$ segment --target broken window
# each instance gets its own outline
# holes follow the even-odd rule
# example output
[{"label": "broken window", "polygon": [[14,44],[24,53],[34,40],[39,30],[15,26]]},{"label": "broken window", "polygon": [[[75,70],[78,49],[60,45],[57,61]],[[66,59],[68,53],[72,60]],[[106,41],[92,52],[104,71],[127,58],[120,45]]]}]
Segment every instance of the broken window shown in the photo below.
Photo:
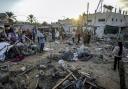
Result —
[{"label": "broken window", "polygon": [[88,20],[88,22],[92,22],[92,20]]},{"label": "broken window", "polygon": [[116,18],[116,23],[118,21]]},{"label": "broken window", "polygon": [[119,31],[119,27],[113,26],[109,26],[107,25],[104,30],[104,34],[117,34]]},{"label": "broken window", "polygon": [[105,19],[98,19],[99,22],[105,22]]},{"label": "broken window", "polygon": [[122,19],[120,20],[121,22],[122,24]]},{"label": "broken window", "polygon": [[113,21],[114,21],[113,17],[112,20]]}]

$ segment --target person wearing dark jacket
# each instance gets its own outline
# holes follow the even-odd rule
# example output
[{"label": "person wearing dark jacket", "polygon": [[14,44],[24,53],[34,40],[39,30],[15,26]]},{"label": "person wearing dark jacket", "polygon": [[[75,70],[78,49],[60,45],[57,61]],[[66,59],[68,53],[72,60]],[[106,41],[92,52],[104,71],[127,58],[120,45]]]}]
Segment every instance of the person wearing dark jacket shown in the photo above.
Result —
[{"label": "person wearing dark jacket", "polygon": [[117,67],[117,65],[119,70],[119,65],[120,61],[122,58],[123,49],[123,45],[122,42],[118,42],[118,46],[115,46],[115,47],[112,53],[114,56],[114,69],[115,71]]}]

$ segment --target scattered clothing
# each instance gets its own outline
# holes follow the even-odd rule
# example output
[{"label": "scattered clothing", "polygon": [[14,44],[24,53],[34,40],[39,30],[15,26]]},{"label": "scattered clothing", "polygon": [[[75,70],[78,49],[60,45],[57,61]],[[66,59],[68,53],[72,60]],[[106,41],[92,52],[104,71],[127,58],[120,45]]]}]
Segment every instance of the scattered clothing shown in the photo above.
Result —
[{"label": "scattered clothing", "polygon": [[76,53],[73,54],[74,56],[72,60],[77,61],[78,59],[78,54]]},{"label": "scattered clothing", "polygon": [[79,60],[83,61],[87,60],[85,61],[89,60],[92,56],[90,53],[90,52],[87,47],[86,48],[83,44],[82,46],[79,47],[81,48],[77,48],[78,58]]},{"label": "scattered clothing", "polygon": [[64,60],[71,61],[73,59],[74,55],[73,53],[69,51],[70,52],[66,52],[62,54],[62,59]]},{"label": "scattered clothing", "polygon": [[63,61],[62,59],[58,61],[59,65],[63,68],[67,68],[67,66],[65,62],[64,63],[64,59]]}]

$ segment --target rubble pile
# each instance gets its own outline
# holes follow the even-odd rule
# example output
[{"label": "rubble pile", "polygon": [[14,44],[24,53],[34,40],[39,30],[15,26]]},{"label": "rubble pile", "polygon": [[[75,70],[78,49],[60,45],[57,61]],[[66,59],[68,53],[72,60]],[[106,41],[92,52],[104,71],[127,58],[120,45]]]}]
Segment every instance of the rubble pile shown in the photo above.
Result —
[{"label": "rubble pile", "polygon": [[97,85],[95,79],[92,78],[86,75],[83,75],[77,72],[78,73],[70,72],[67,76],[55,85],[52,89],[105,89]]},{"label": "rubble pile", "polygon": [[109,44],[111,43],[107,44],[105,43],[107,42],[102,42],[102,46],[101,43],[97,42],[94,44],[93,43],[93,47],[94,48],[90,49],[93,55],[94,60],[91,60],[95,63],[99,63],[98,64],[102,63],[106,64],[104,63],[111,63],[112,62],[111,58],[112,60],[112,55],[113,45]]},{"label": "rubble pile", "polygon": [[97,85],[95,79],[91,77],[88,73],[83,73],[79,72],[80,68],[73,68],[69,66],[68,65],[67,69],[64,68],[59,65],[58,64],[54,65],[50,62],[46,62],[44,63],[40,63],[34,66],[29,65],[27,66],[20,67],[19,69],[15,70],[13,70],[9,69],[9,66],[1,66],[0,69],[0,81],[1,81],[0,85],[0,89],[105,89]]},{"label": "rubble pile", "polygon": [[[125,89],[125,80],[128,86],[127,78],[128,72],[128,65],[127,67],[128,59],[128,46],[127,35],[125,31],[123,32],[127,28],[123,27],[119,27],[117,31],[112,29],[117,29],[118,26],[108,26],[107,24],[103,26],[86,26],[85,21],[80,17],[78,21],[68,19],[62,20],[58,20],[58,22],[53,23],[49,24],[45,22],[41,24],[34,21],[35,17],[33,15],[29,15],[28,20],[31,20],[30,23],[26,22],[21,23],[17,21],[8,21],[11,16],[3,16],[3,14],[0,18],[2,22],[2,25],[0,33],[0,89],[104,89],[103,86],[106,89],[119,89],[119,87],[124,87],[120,89]],[[14,14],[10,12],[6,12],[5,15],[11,13],[13,16]],[[107,9],[112,6],[105,6],[106,10]],[[99,23],[105,20],[104,19],[100,19]],[[116,67],[118,67],[118,72],[116,71]],[[100,6],[101,0],[100,0],[99,4]],[[122,18],[121,22],[124,20]],[[3,20],[8,20],[6,21],[2,21]],[[117,44],[118,41],[118,46]]]}]

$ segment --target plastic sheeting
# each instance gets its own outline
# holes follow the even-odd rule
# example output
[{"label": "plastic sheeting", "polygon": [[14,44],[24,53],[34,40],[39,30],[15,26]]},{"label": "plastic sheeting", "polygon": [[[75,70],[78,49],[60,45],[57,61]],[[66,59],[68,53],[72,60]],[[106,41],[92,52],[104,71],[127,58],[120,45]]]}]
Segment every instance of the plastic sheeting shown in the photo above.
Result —
[{"label": "plastic sheeting", "polygon": [[79,49],[78,47],[77,50],[78,55],[85,52],[88,53],[89,53],[91,52],[87,49],[89,48],[83,45],[81,45]]},{"label": "plastic sheeting", "polygon": [[60,65],[64,68],[67,68],[67,66],[64,60],[62,60],[62,59],[58,61],[59,65]]},{"label": "plastic sheeting", "polygon": [[69,51],[62,54],[62,59],[70,61],[73,59],[74,55],[72,52]]},{"label": "plastic sheeting", "polygon": [[6,52],[12,47],[9,43],[5,42],[0,42],[0,61],[4,61],[6,56],[5,55]]}]

